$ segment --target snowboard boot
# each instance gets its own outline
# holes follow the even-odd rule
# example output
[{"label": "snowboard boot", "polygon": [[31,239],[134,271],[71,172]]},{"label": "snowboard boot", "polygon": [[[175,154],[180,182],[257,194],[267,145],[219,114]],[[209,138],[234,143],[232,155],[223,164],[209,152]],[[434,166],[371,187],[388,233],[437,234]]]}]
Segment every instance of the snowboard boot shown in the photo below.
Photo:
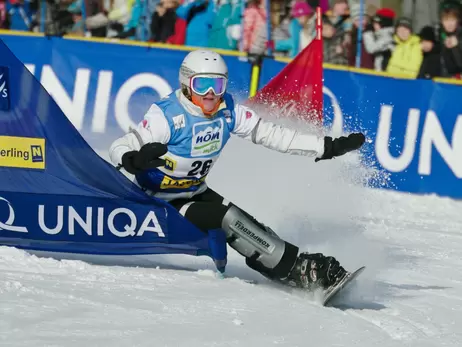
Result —
[{"label": "snowboard boot", "polygon": [[324,255],[320,253],[311,254],[307,253],[300,253],[294,266],[285,282],[287,282],[293,286],[310,290],[321,288],[325,290],[337,283],[348,273],[339,263],[334,257]]}]

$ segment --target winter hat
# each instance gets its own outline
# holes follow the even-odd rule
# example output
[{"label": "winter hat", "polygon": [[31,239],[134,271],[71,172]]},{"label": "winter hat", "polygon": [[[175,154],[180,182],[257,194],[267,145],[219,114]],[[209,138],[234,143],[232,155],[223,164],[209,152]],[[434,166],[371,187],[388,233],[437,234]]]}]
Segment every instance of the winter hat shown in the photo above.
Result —
[{"label": "winter hat", "polygon": [[440,3],[440,12],[446,11],[454,9],[460,10],[462,9],[462,5],[461,0],[445,0]]},{"label": "winter hat", "polygon": [[360,4],[355,3],[350,6],[350,16],[353,21],[356,19],[359,19],[362,13],[362,18],[367,17],[367,9],[364,5],[361,12],[361,8]]},{"label": "winter hat", "polygon": [[402,17],[397,20],[396,25],[395,27],[397,28],[401,26],[405,27],[413,31],[413,28],[412,21],[410,18],[406,17]]},{"label": "winter hat", "polygon": [[420,40],[427,41],[436,42],[436,38],[435,31],[432,26],[426,26],[422,28],[419,34],[419,37],[422,39]]},{"label": "winter hat", "polygon": [[78,1],[74,1],[67,7],[67,11],[71,13],[72,14],[81,14],[82,12],[82,1],[80,0],[76,0]]},{"label": "winter hat", "polygon": [[379,23],[382,27],[391,27],[393,26],[393,22],[396,15],[394,11],[391,9],[387,8],[384,8],[377,10],[375,15],[373,18],[373,22]]},{"label": "winter hat", "polygon": [[309,16],[309,15],[313,14],[313,10],[306,2],[302,1],[297,1],[293,6],[291,11],[291,15],[293,18],[297,18],[305,15]]}]

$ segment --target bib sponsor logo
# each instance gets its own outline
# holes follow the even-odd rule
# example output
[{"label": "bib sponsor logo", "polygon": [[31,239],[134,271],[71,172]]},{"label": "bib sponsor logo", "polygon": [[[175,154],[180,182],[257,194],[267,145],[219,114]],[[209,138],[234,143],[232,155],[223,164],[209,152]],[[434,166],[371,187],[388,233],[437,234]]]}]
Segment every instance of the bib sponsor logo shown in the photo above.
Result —
[{"label": "bib sponsor logo", "polygon": [[194,124],[193,133],[191,151],[191,157],[206,156],[216,152],[220,151],[222,147],[223,135],[223,119],[219,119],[209,122],[203,122]]},{"label": "bib sponsor logo", "polygon": [[162,181],[160,187],[162,189],[186,189],[195,186],[201,185],[205,180],[206,176],[203,177],[198,180],[190,179],[176,179],[166,176],[165,176]]},{"label": "bib sponsor logo", "polygon": [[172,119],[174,123],[174,128],[177,130],[185,127],[185,117],[182,113],[181,115],[176,116],[172,118]]},{"label": "bib sponsor logo", "polygon": [[177,166],[177,161],[174,160],[168,157],[165,157],[165,166],[164,164],[165,169],[174,172]]}]

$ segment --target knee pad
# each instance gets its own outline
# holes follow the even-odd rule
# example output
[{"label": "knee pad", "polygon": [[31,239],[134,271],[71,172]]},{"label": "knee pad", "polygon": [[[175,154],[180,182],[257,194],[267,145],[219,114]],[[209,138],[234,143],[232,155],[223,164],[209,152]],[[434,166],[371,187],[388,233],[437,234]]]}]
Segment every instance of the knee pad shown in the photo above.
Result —
[{"label": "knee pad", "polygon": [[252,268],[270,277],[276,277],[283,278],[287,277],[297,258],[299,248],[279,238],[274,232],[270,233],[265,230],[254,222],[235,206],[231,206],[226,213],[222,222],[222,227],[226,234],[229,245],[239,253],[247,258],[247,264]]}]

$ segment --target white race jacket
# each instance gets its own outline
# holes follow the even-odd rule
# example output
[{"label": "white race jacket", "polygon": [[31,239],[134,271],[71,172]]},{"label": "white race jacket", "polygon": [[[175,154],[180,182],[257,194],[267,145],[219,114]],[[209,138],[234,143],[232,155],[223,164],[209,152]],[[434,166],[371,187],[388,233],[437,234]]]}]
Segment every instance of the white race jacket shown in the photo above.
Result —
[{"label": "white race jacket", "polygon": [[[231,127],[229,132],[254,143],[280,152],[315,157],[322,157],[324,150],[324,137],[320,137],[310,134],[306,134],[273,123],[261,118],[251,109],[243,105],[235,104],[232,112],[224,113],[227,124]],[[178,143],[177,134],[178,129],[185,131],[186,124],[193,123],[186,117],[193,117],[194,122],[210,120],[205,117],[200,108],[190,102],[178,89],[174,95],[176,101],[181,109],[182,114],[173,117],[164,113],[161,103],[153,104],[137,127],[112,143],[109,150],[110,158],[114,165],[120,165],[123,154],[129,151],[138,150],[145,144],[153,142],[158,142],[169,145],[171,139],[175,136],[175,143]],[[175,167],[181,167],[181,162],[185,161],[189,166],[192,157],[177,156],[171,154],[175,162]],[[204,191],[207,187],[202,187],[193,192],[182,192],[173,196],[187,197]],[[170,193],[166,194],[154,194],[168,200],[173,198]],[[174,177],[191,176],[184,174],[180,169],[181,175],[177,173]],[[168,170],[162,168],[163,174],[169,174]],[[218,156],[221,148],[214,154]],[[195,136],[188,133],[189,137]]]}]

